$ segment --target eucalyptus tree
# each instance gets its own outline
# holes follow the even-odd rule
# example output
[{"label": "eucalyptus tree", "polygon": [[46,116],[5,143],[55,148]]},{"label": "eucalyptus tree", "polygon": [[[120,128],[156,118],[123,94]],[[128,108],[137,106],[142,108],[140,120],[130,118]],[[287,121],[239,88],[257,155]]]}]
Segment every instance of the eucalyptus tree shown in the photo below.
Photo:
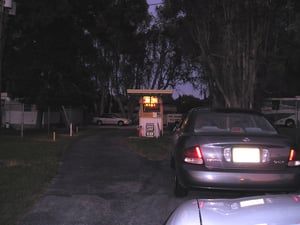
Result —
[{"label": "eucalyptus tree", "polygon": [[120,1],[119,4],[114,6],[111,16],[111,30],[109,30],[110,43],[112,55],[112,62],[113,67],[111,79],[111,87],[112,93],[120,108],[123,114],[125,114],[125,110],[123,106],[122,96],[126,95],[127,89],[132,87],[132,84],[136,83],[143,74],[138,72],[143,65],[142,59],[144,58],[144,30],[147,26],[148,16],[146,1],[134,0],[136,1]]},{"label": "eucalyptus tree", "polygon": [[168,13],[165,7],[162,5],[156,7],[156,13],[149,27],[147,34],[146,56],[145,61],[145,75],[143,81],[143,87],[150,89],[159,89],[174,88],[181,84],[188,82],[192,82],[196,87],[198,83],[198,76],[195,76],[199,71],[196,65],[191,63],[191,60],[183,54],[184,50],[182,45],[177,45],[181,37],[180,23],[175,19],[167,15]]},{"label": "eucalyptus tree", "polygon": [[135,87],[138,88],[143,74],[144,57],[144,41],[145,43],[144,31],[147,26],[148,20],[147,5],[146,1],[134,0],[136,1],[121,1],[104,1],[96,7],[89,9],[91,19],[95,22],[91,25],[86,25],[89,33],[91,34],[96,52],[96,59],[93,63],[95,83],[98,90],[99,103],[98,112],[100,115],[105,109],[104,105],[108,102],[108,106],[106,110],[111,110],[111,104],[112,100],[116,101],[123,114],[125,114],[124,104],[124,98],[126,102],[127,89]]},{"label": "eucalyptus tree", "polygon": [[209,85],[209,91],[213,99],[214,105],[222,105],[228,107],[232,107],[253,108],[255,89],[257,82],[257,74],[262,65],[265,64],[273,50],[270,44],[274,39],[274,34],[276,27],[274,25],[278,20],[279,13],[290,1],[247,0],[243,1],[235,0],[193,0],[189,1],[179,0],[165,0],[165,8],[173,13],[173,18],[176,18],[182,25],[182,41],[180,44],[189,50],[188,55],[202,66],[203,72],[208,79]]}]

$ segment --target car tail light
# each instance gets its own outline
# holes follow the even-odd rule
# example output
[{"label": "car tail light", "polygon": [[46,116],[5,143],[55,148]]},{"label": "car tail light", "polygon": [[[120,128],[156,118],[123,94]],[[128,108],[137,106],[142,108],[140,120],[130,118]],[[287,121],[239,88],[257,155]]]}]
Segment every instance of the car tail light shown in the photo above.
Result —
[{"label": "car tail light", "polygon": [[196,146],[191,148],[190,148],[184,151],[183,156],[183,158],[184,162],[194,164],[204,164],[202,151],[200,146]]},{"label": "car tail light", "polygon": [[296,152],[293,148],[292,150],[291,148],[289,156],[288,166],[294,167],[295,166],[300,166],[300,160],[295,160],[296,158]]},{"label": "car tail light", "polygon": [[294,203],[295,202],[299,202],[299,197],[297,196],[293,196]]},{"label": "car tail light", "polygon": [[294,149],[292,149],[290,150],[289,161],[293,161],[295,159],[295,155],[296,153]]},{"label": "car tail light", "polygon": [[204,203],[205,205],[204,201],[197,201],[198,205],[198,209],[200,209],[204,208]]}]

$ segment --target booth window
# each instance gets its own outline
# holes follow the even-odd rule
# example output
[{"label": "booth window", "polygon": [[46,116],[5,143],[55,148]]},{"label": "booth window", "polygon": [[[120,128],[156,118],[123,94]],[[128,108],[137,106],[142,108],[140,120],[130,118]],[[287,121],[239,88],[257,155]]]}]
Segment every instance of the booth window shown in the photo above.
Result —
[{"label": "booth window", "polygon": [[143,112],[160,112],[160,104],[158,102],[158,97],[156,96],[144,96],[143,99]]}]

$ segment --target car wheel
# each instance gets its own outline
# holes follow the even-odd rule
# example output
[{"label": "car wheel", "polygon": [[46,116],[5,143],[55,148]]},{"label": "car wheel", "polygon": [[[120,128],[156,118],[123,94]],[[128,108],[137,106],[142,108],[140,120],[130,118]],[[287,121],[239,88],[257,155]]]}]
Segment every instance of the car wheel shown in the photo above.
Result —
[{"label": "car wheel", "polygon": [[97,123],[97,125],[102,125],[102,121],[100,120],[98,120]]},{"label": "car wheel", "polygon": [[285,125],[288,127],[294,127],[295,125],[295,124],[294,120],[290,119],[288,119],[287,121],[286,119]]},{"label": "car wheel", "polygon": [[188,189],[180,184],[180,183],[176,175],[175,176],[175,184],[174,193],[176,197],[184,197],[188,195]]},{"label": "car wheel", "polygon": [[123,121],[119,121],[118,124],[119,126],[123,126],[124,124],[124,122]]}]

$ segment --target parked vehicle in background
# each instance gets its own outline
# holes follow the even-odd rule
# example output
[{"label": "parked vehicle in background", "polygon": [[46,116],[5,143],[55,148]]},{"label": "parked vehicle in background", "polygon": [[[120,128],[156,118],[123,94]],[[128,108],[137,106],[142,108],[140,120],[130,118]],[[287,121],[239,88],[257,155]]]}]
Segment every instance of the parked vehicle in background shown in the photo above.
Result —
[{"label": "parked vehicle in background", "polygon": [[283,126],[292,128],[296,126],[296,121],[300,119],[298,119],[296,118],[296,114],[292,113],[275,113],[273,114],[267,114],[265,115],[266,117],[273,125],[278,126]]},{"label": "parked vehicle in background", "polygon": [[93,123],[94,123],[98,125],[117,125],[121,126],[126,125],[130,125],[132,123],[130,119],[121,117],[116,114],[106,113],[99,117],[93,117]]},{"label": "parked vehicle in background", "polygon": [[267,195],[247,197],[232,199],[196,199],[190,200],[180,205],[171,215],[165,225],[242,225],[256,225],[260,224],[277,225],[292,225],[299,224],[300,218],[300,199],[299,194],[280,194],[276,195]]},{"label": "parked vehicle in background", "polygon": [[254,111],[238,109],[207,109],[195,108],[190,111],[185,119],[184,119],[180,128],[176,130],[174,139],[175,145],[171,155],[171,163],[175,170],[175,185],[174,192],[178,197],[187,195],[190,188],[196,188],[238,190],[273,191],[296,191],[300,186],[300,154],[298,154],[293,143],[287,137],[279,135],[277,131],[262,114]]},{"label": "parked vehicle in background", "polygon": [[289,98],[268,98],[264,99],[261,109],[262,113],[275,125],[278,126],[295,127],[298,123],[299,125],[300,115],[300,96],[295,96],[297,97]]},{"label": "parked vehicle in background", "polygon": [[182,118],[183,115],[178,113],[168,113],[170,114],[166,114],[164,120],[164,124],[167,126],[173,126],[177,125],[181,122]]}]

